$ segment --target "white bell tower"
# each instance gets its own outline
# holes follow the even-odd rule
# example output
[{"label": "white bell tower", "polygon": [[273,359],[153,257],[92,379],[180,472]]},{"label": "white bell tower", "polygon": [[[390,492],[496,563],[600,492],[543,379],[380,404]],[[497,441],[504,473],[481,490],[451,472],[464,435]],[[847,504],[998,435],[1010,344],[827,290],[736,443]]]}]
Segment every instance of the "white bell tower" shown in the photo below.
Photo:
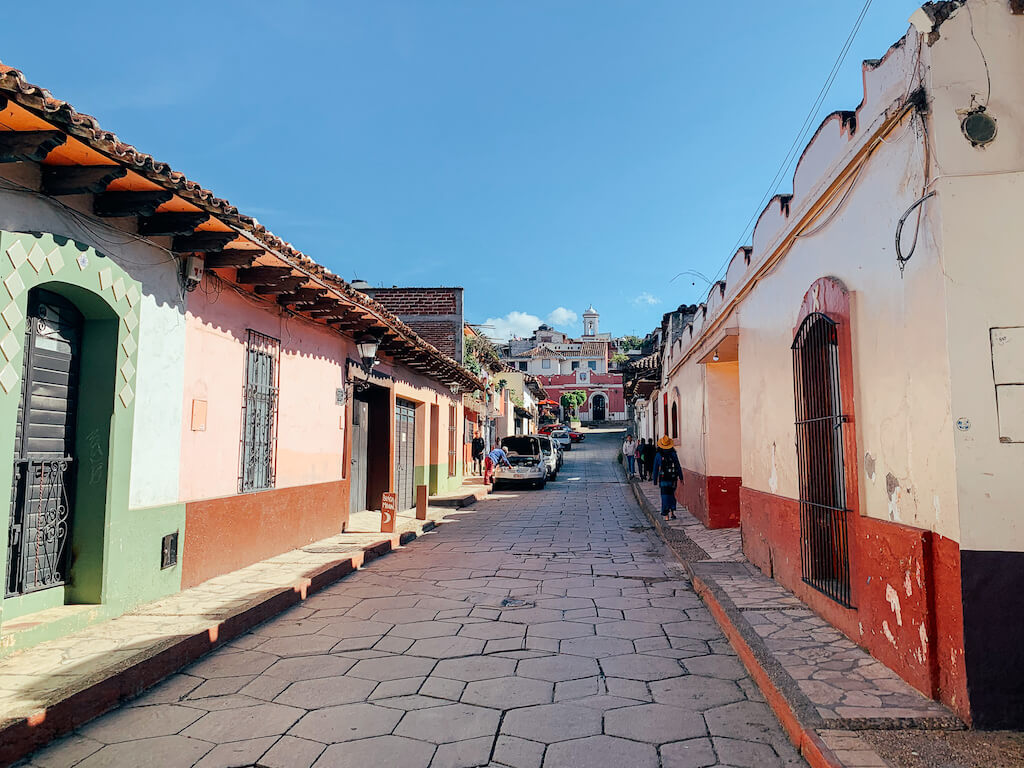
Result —
[{"label": "white bell tower", "polygon": [[583,336],[595,336],[598,334],[599,314],[591,304],[587,310],[583,314],[583,325],[584,329]]}]

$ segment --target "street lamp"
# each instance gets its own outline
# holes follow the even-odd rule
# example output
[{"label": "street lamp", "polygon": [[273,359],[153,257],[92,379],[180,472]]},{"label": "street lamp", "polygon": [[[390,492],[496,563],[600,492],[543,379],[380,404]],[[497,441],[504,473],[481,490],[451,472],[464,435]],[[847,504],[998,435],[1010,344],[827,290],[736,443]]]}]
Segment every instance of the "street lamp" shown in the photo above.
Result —
[{"label": "street lamp", "polygon": [[375,364],[378,363],[376,359],[380,343],[378,337],[368,333],[360,337],[356,344],[357,350],[362,362],[362,366],[368,375]]},{"label": "street lamp", "polygon": [[380,343],[378,338],[370,333],[366,333],[359,338],[356,342],[357,352],[360,358],[360,365],[364,371],[365,375],[365,380],[352,382],[356,392],[361,392],[366,390],[371,386],[369,380],[372,369],[377,363],[377,355]]}]

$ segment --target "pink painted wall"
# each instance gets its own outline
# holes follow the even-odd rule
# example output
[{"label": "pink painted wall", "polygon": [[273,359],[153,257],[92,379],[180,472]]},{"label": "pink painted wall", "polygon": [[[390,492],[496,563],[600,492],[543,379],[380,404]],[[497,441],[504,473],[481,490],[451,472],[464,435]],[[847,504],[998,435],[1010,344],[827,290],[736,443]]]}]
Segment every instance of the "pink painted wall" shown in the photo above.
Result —
[{"label": "pink painted wall", "polygon": [[[181,471],[179,489],[182,502],[237,494],[245,362],[245,340],[249,328],[281,340],[276,488],[341,480],[344,439],[344,407],[335,404],[336,389],[342,386],[344,360],[355,353],[352,343],[332,330],[307,321],[277,313],[272,306],[244,298],[226,286],[218,293],[208,277],[203,286],[190,295],[186,323],[184,404]],[[193,400],[207,401],[206,430],[192,430]]]}]

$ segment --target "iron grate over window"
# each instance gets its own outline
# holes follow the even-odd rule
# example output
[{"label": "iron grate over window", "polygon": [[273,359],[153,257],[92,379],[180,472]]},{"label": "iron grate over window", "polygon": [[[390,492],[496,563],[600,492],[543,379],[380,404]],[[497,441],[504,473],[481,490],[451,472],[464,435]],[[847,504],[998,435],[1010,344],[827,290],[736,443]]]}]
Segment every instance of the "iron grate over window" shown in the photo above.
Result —
[{"label": "iron grate over window", "polygon": [[792,346],[793,354],[796,421],[795,425],[799,483],[801,561],[803,581],[846,607],[851,605],[847,495],[844,453],[844,430],[849,419],[843,414],[840,388],[838,334],[835,322],[822,313],[811,313],[801,324]]},{"label": "iron grate over window", "polygon": [[278,411],[280,340],[249,329],[247,338],[246,379],[243,393],[242,444],[239,478],[239,491],[244,492],[273,488],[275,484],[276,442]]}]

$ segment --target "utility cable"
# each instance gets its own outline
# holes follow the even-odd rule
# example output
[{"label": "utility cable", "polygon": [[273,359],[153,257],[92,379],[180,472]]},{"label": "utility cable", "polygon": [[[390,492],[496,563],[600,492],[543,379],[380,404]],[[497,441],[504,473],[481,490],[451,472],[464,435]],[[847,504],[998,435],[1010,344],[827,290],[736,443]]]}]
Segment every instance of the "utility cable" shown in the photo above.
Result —
[{"label": "utility cable", "polygon": [[815,99],[796,136],[774,176],[768,188],[745,225],[738,240],[727,255],[724,262],[715,273],[715,279],[712,283],[719,279],[738,249],[743,243],[751,226],[763,210],[764,206],[774,193],[780,180],[791,163],[814,118],[828,94],[871,5],[873,0],[866,0],[824,83]]}]

